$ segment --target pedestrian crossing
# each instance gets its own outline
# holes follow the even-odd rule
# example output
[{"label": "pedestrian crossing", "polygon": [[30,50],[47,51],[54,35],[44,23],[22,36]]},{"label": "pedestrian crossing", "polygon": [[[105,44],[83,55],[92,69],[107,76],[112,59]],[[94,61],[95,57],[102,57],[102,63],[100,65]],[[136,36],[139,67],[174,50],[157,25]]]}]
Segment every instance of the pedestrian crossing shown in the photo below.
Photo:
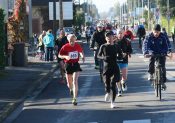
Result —
[{"label": "pedestrian crossing", "polygon": [[151,123],[151,120],[149,119],[145,119],[143,120],[131,120],[125,121],[122,123]]}]

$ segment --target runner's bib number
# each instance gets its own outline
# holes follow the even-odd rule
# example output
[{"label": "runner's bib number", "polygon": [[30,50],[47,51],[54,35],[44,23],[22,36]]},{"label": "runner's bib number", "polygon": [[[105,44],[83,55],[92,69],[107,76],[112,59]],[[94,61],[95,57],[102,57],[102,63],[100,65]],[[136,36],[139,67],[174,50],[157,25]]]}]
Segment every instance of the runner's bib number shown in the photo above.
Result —
[{"label": "runner's bib number", "polygon": [[78,52],[76,51],[74,52],[69,52],[69,55],[70,59],[78,59]]}]

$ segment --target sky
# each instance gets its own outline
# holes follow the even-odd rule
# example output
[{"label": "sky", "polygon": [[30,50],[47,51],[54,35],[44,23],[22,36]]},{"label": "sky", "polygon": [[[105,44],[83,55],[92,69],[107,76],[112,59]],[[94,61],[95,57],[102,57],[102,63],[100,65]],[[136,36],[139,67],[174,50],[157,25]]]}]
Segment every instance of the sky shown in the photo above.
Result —
[{"label": "sky", "polygon": [[[98,9],[99,13],[104,12],[108,12],[110,8],[114,6],[114,5],[117,0],[96,0],[92,0],[92,3],[96,5]],[[122,3],[127,0],[118,0],[121,4]]]},{"label": "sky", "polygon": [[98,9],[99,13],[104,12],[108,12],[109,9],[114,6],[115,2],[115,0],[92,0],[93,4],[95,4]]}]

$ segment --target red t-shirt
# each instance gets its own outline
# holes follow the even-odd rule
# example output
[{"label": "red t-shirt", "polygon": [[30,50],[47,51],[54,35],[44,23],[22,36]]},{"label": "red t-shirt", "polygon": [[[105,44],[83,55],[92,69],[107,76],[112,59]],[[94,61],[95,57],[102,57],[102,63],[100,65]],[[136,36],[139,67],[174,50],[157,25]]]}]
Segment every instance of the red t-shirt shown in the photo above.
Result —
[{"label": "red t-shirt", "polygon": [[61,55],[66,55],[70,56],[70,60],[68,60],[64,59],[65,62],[68,63],[74,63],[79,61],[79,53],[83,51],[82,47],[77,43],[74,44],[74,46],[72,46],[68,43],[64,45],[61,49],[59,53]]}]

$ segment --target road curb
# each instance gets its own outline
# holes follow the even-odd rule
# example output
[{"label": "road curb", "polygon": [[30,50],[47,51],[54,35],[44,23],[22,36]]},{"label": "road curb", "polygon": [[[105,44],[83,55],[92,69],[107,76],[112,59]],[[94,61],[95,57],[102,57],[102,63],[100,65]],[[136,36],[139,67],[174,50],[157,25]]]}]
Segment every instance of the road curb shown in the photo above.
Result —
[{"label": "road curb", "polygon": [[19,101],[12,103],[8,103],[8,104],[4,106],[3,110],[0,115],[0,123],[4,123],[3,122],[16,108],[17,107],[23,102],[31,95],[33,91],[43,84],[46,86],[48,85],[48,83],[44,84],[43,81],[44,80],[50,76],[52,74],[53,74],[58,67],[57,63],[56,65],[55,63],[53,66],[52,64],[52,69],[44,76],[38,79],[34,82],[34,85],[29,88],[22,98],[22,99],[19,100]]}]

